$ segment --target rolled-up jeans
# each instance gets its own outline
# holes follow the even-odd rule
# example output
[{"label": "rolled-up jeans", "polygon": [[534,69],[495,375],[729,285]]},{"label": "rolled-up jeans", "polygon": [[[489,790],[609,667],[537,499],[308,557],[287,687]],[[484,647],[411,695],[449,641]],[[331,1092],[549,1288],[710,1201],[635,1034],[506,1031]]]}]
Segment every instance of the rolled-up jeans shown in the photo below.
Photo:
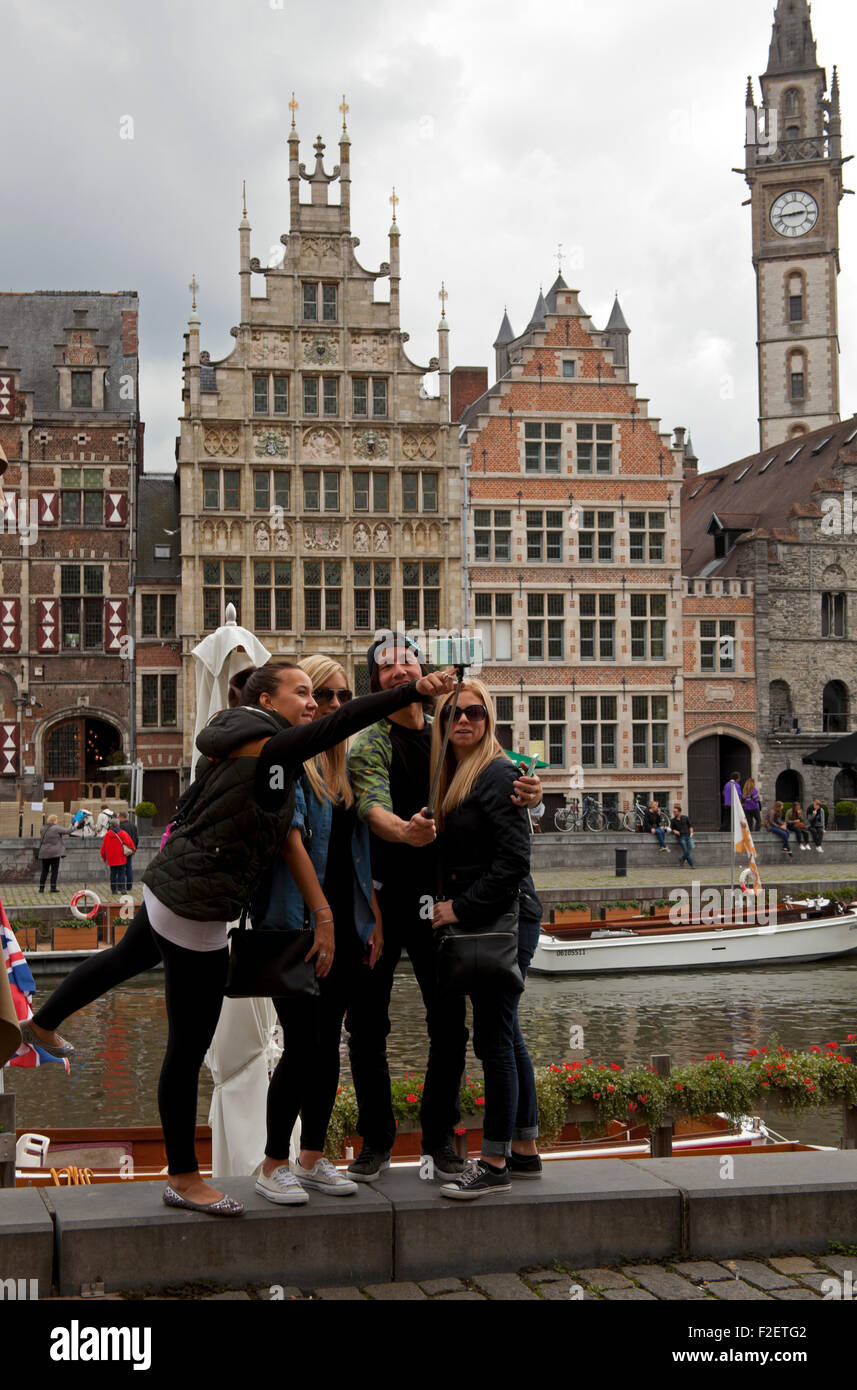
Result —
[{"label": "rolled-up jeans", "polygon": [[512,1136],[518,1109],[518,1074],[514,1049],[513,1020],[514,1016],[506,993],[495,989],[478,989],[470,993],[473,1015],[473,1049],[483,1068],[485,1095],[482,1154],[501,1157],[510,1154]]}]

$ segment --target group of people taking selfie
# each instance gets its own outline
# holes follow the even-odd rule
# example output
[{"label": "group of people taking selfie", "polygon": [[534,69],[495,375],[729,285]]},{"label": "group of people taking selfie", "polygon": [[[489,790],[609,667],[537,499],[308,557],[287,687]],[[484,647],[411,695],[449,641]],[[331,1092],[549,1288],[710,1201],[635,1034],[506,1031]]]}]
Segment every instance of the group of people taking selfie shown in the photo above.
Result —
[{"label": "group of people taking selfie", "polygon": [[[169,1037],[157,1091],[168,1165],[165,1203],[221,1216],[241,1215],[244,1205],[201,1178],[195,1148],[198,1077],[222,1010],[230,958],[226,924],[249,915],[257,942],[275,933],[301,932],[313,986],[273,1000],[283,1030],[284,1050],[268,1087],[266,1154],[255,1191],[278,1205],[304,1203],[310,1188],[345,1197],[388,1169],[396,1133],[387,1052],[394,971],[406,950],[425,1005],[428,1053],[421,1107],[423,1169],[440,1181],[442,1196],[461,1200],[510,1190],[512,1177],[539,1178],[538,1119],[533,1068],[517,1021],[520,993],[537,940],[542,910],[530,876],[530,827],[526,809],[542,800],[539,779],[522,775],[496,742],[494,704],[481,680],[428,671],[409,639],[388,635],[368,648],[370,695],[354,699],[342,668],[328,656],[311,656],[299,666],[278,659],[240,672],[230,683],[229,708],[213,716],[196,740],[201,759],[168,837],[143,874],[143,903],[118,946],[92,956],[63,980],[29,1025],[40,1045],[63,1057],[75,1049],[56,1032],[64,1020],[114,986],[163,962]],[[482,1064],[486,1091],[481,1158],[466,1164],[454,1147],[467,1042],[466,1003],[471,1000],[474,1051]],[[338,1087],[343,1023],[359,1113],[360,1153],[343,1173],[322,1153]],[[289,1162],[290,1138],[300,1116],[298,1161]],[[426,814],[432,782],[438,786],[432,814]]]}]

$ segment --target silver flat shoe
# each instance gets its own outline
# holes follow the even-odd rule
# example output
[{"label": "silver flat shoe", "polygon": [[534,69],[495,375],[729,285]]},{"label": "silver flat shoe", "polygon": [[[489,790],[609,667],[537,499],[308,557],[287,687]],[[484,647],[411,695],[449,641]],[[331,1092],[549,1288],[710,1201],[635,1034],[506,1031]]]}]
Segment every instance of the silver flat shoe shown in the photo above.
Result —
[{"label": "silver flat shoe", "polygon": [[29,1023],[21,1023],[22,1040],[26,1043],[38,1047],[52,1056],[59,1058],[67,1057],[75,1054],[74,1046],[61,1038],[61,1046],[53,1046],[41,1040],[36,1036]]},{"label": "silver flat shoe", "polygon": [[167,1185],[163,1193],[163,1200],[166,1205],[217,1216],[238,1216],[244,1214],[245,1209],[242,1203],[228,1196],[224,1196],[216,1202],[207,1204],[196,1203],[186,1198]]}]

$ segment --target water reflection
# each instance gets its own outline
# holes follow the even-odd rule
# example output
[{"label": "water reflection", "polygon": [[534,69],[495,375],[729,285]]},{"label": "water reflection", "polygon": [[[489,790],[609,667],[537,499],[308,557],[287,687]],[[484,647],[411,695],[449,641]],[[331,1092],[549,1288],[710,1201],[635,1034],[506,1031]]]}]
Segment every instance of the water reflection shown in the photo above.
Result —
[{"label": "water reflection", "polygon": [[[714,1050],[738,1057],[776,1034],[781,1043],[795,1049],[833,1040],[842,1043],[847,1033],[857,1033],[857,959],[787,966],[769,970],[681,972],[672,975],[591,978],[577,983],[551,977],[530,977],[520,1008],[521,1024],[536,1066],[568,1058],[570,1027],[583,1027],[585,1053],[598,1059],[645,1063],[653,1053],[669,1052],[677,1065]],[[158,1124],[156,1085],[166,1039],[166,1019],[161,981],[155,977],[121,986],[76,1016],[66,1030],[78,1049],[68,1078],[59,1067],[46,1066],[35,1071],[5,1070],[6,1087],[18,1095],[18,1124],[26,1128]],[[425,1067],[425,1012],[412,970],[404,963],[397,973],[391,1008],[392,1032],[389,1042],[391,1072],[396,1076]],[[840,1114],[828,1111],[777,1120],[790,1135],[812,1142],[838,1144],[840,1132]],[[207,1121],[212,1082],[206,1067],[200,1077],[199,1120]],[[45,999],[59,979],[39,976],[39,999]],[[470,1052],[467,1070],[479,1073],[480,1065]],[[349,1080],[347,1053],[343,1046],[343,1076]]]}]

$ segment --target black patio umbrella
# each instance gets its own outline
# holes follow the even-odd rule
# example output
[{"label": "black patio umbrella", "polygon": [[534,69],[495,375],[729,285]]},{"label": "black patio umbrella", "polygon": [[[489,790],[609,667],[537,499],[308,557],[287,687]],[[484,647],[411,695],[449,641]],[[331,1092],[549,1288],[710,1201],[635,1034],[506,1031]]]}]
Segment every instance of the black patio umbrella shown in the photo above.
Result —
[{"label": "black patio umbrella", "polygon": [[850,768],[857,770],[857,731],[846,735],[805,755],[802,760],[804,764]]}]

